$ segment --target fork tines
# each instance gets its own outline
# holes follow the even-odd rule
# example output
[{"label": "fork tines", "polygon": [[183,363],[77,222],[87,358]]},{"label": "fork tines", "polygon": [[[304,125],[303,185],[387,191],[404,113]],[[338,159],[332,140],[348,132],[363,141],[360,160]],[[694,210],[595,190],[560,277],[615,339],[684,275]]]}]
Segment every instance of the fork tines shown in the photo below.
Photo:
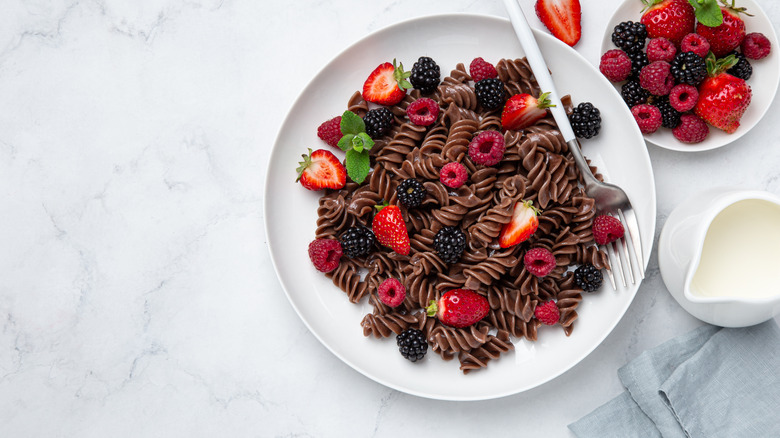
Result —
[{"label": "fork tines", "polygon": [[[617,290],[617,286],[613,270],[619,271],[622,286],[627,287],[627,277],[632,284],[636,284],[636,279],[634,273],[635,269],[643,280],[645,276],[642,250],[637,221],[633,211],[625,211],[619,208],[617,211],[617,217],[623,225],[626,234],[621,238],[606,245],[611,269],[607,269],[607,274],[610,280],[613,289]],[[634,256],[632,261],[631,253]]]}]

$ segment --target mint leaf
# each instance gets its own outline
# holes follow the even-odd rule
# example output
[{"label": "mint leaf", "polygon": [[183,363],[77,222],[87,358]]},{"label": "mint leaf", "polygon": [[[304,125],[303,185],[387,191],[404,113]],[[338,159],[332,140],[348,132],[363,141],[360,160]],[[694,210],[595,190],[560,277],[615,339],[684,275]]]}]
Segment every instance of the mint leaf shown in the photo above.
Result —
[{"label": "mint leaf", "polygon": [[353,138],[352,143],[356,149],[359,144],[361,150],[366,150],[366,151],[370,150],[373,146],[374,142],[368,134],[364,132],[358,134]]},{"label": "mint leaf", "polygon": [[698,22],[705,26],[712,27],[720,26],[723,22],[723,14],[716,0],[688,0],[694,9],[696,18]]},{"label": "mint leaf", "polygon": [[347,151],[352,148],[352,139],[356,136],[353,134],[346,134],[339,140],[338,144],[337,144],[340,149],[344,151]]},{"label": "mint leaf", "polygon": [[346,158],[345,162],[348,176],[355,182],[359,184],[363,182],[369,173],[370,167],[370,160],[368,152],[358,152],[354,150],[348,150],[346,154]]},{"label": "mint leaf", "polygon": [[362,119],[358,115],[348,110],[343,113],[340,125],[340,129],[343,135],[351,134],[356,135],[360,133],[365,131],[365,125]]}]

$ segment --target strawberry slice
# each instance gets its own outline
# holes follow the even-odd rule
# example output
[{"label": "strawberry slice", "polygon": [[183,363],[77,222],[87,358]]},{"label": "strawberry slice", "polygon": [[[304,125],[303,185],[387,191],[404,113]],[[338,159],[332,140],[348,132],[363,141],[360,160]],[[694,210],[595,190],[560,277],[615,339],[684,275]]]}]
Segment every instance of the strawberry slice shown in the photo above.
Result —
[{"label": "strawberry slice", "polygon": [[429,305],[426,309],[427,315],[432,317],[435,316],[443,324],[458,328],[466,327],[478,322],[486,316],[489,311],[490,307],[489,303],[485,297],[471,290],[465,289],[454,289],[445,293],[437,300],[431,300]]},{"label": "strawberry slice", "polygon": [[562,41],[570,46],[574,46],[581,38],[581,8],[579,0],[536,0],[535,9],[537,15],[541,21],[555,37]]},{"label": "strawberry slice", "polygon": [[408,255],[410,251],[410,241],[408,235],[407,229],[400,210],[397,205],[376,205],[376,207],[379,211],[374,217],[372,223],[372,230],[379,243],[392,249],[399,254],[404,255]]},{"label": "strawberry slice", "polygon": [[309,148],[309,155],[303,154],[303,161],[299,162],[300,166],[297,170],[298,174],[297,180],[307,189],[316,191],[327,188],[332,189],[339,189],[343,188],[346,182],[346,169],[334,154],[329,151],[323,149],[319,149],[313,152]]},{"label": "strawberry slice", "polygon": [[547,108],[556,106],[551,104],[548,98],[550,93],[546,92],[541,94],[538,99],[529,94],[525,93],[513,95],[506,103],[502,112],[501,121],[503,129],[508,130],[515,130],[522,129],[531,125],[547,115]]},{"label": "strawberry slice", "polygon": [[388,62],[381,64],[375,69],[372,72],[364,83],[362,95],[365,100],[382,105],[394,105],[401,101],[406,94],[406,90],[413,88],[412,84],[407,80],[410,76],[412,72],[404,72],[402,63],[397,66],[395,58],[392,64]]},{"label": "strawberry slice", "polygon": [[537,208],[533,207],[532,201],[519,201],[514,205],[512,220],[503,226],[499,236],[499,245],[503,248],[507,248],[520,243],[528,239],[534,234],[538,227],[539,222],[537,216],[540,212]]}]

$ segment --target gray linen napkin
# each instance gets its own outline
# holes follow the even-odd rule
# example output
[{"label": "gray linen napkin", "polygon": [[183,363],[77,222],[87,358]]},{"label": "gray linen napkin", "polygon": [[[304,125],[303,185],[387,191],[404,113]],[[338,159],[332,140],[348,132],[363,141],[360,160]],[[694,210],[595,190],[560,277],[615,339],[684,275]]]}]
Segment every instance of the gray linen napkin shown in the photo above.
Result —
[{"label": "gray linen napkin", "polygon": [[780,329],[773,319],[755,326],[744,328],[724,328],[704,326],[643,353],[617,372],[627,391],[568,427],[580,438],[641,437],[683,438],[688,437],[756,437],[780,436]]}]

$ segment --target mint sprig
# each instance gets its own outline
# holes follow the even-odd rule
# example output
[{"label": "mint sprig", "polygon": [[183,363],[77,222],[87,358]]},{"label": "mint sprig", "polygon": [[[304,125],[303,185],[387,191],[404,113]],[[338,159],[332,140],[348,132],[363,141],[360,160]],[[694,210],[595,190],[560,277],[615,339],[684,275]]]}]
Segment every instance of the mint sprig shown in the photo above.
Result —
[{"label": "mint sprig", "polygon": [[365,124],[361,117],[348,110],[343,113],[340,126],[342,137],[338,143],[338,147],[346,153],[345,168],[346,166],[348,176],[356,183],[362,183],[367,176],[370,170],[370,161],[369,152],[375,143],[365,131]]},{"label": "mint sprig", "polygon": [[718,0],[688,0],[688,1],[694,9],[695,15],[698,22],[705,26],[712,27],[720,26],[723,22],[723,14],[717,1]]}]

